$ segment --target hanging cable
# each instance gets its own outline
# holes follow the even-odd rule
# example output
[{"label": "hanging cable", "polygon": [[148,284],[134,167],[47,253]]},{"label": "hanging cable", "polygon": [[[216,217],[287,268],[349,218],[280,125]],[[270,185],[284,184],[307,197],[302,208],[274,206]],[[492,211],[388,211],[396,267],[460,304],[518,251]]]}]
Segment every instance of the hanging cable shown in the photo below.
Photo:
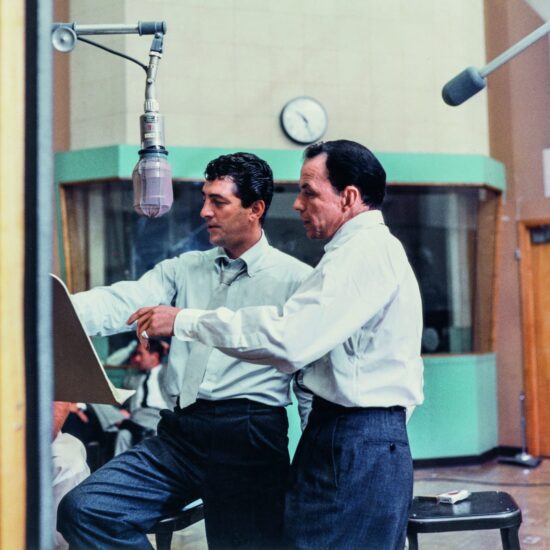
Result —
[{"label": "hanging cable", "polygon": [[77,38],[78,40],[94,46],[98,48],[118,56],[133,62],[138,65],[147,72],[148,66],[142,63],[138,60],[127,55],[112,49],[108,47],[85,38],[78,36]]}]

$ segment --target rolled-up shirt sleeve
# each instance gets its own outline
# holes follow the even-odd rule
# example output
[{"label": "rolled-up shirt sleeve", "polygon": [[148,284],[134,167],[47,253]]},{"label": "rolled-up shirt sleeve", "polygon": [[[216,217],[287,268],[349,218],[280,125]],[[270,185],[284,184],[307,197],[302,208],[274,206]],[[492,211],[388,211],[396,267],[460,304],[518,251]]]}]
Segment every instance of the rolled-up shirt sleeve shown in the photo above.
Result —
[{"label": "rolled-up shirt sleeve", "polygon": [[344,258],[337,251],[321,261],[319,265],[284,306],[282,313],[275,307],[267,306],[245,307],[235,312],[223,307],[212,311],[198,310],[183,310],[177,316],[174,329],[175,337],[184,340],[196,340],[219,349],[226,354],[252,363],[271,364],[283,372],[292,373],[324,355],[346,339],[380,311],[391,299],[397,288],[399,276],[388,257],[383,257],[373,262],[370,254],[368,263],[364,259],[368,256],[360,253],[354,258]]}]

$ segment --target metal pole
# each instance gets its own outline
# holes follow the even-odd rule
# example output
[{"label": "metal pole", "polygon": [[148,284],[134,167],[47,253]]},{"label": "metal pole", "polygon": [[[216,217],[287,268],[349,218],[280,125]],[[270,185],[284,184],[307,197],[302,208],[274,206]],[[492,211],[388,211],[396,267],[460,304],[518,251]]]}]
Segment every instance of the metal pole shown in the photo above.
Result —
[{"label": "metal pole", "polygon": [[25,155],[25,294],[24,298],[27,424],[27,512],[26,547],[35,550],[50,550],[53,546],[54,524],[53,511],[51,446],[52,430],[53,370],[51,287],[49,276],[52,266],[53,155],[52,148],[52,78],[53,70],[51,40],[52,0],[26,0],[26,46]]},{"label": "metal pole", "polygon": [[498,56],[485,66],[480,69],[479,73],[483,78],[511,59],[520,53],[525,49],[548,33],[550,33],[550,20],[519,41],[507,50]]},{"label": "metal pole", "polygon": [[73,23],[56,22],[51,25],[51,30],[53,31],[60,27],[64,27],[72,29],[78,35],[103,35],[126,34],[152,35],[158,32],[166,35],[167,29],[167,25],[165,21],[140,21],[136,24],[91,24],[85,25]]},{"label": "metal pole", "polygon": [[138,25],[121,25],[105,24],[83,25],[74,24],[74,29],[77,35],[98,35],[121,34],[139,34]]}]

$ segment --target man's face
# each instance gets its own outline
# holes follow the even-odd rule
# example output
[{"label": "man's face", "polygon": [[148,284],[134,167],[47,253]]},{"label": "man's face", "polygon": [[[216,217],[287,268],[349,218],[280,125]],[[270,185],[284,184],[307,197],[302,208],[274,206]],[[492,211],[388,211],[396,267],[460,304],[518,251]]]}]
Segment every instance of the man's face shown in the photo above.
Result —
[{"label": "man's face", "polygon": [[301,169],[300,182],[300,191],[293,205],[294,209],[298,211],[303,222],[307,237],[313,239],[326,239],[331,238],[341,225],[345,222],[344,213],[342,209],[342,198],[332,186],[329,180],[326,167],[326,155],[325,153],[305,161]]},{"label": "man's face", "polygon": [[225,177],[211,181],[205,181],[202,191],[204,203],[200,213],[201,217],[206,221],[210,241],[213,245],[222,246],[231,257],[237,257],[245,251],[251,238],[251,228],[256,226],[252,217],[252,206],[248,208],[243,207],[240,198],[235,195],[236,187],[231,177]]},{"label": "man's face", "polygon": [[144,371],[149,370],[157,366],[160,362],[159,358],[158,353],[154,352],[150,352],[140,343],[130,358],[130,364],[135,367],[137,367],[140,371]]}]

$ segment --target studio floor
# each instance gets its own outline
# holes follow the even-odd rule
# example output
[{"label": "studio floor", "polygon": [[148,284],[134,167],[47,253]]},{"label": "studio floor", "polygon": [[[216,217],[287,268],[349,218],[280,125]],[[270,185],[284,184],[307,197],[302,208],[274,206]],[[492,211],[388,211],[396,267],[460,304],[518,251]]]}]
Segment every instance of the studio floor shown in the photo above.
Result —
[{"label": "studio floor", "polygon": [[[477,466],[471,466],[419,469],[415,471],[414,495],[432,495],[456,489],[467,489],[471,491],[481,491],[496,490],[508,492],[516,500],[522,511],[523,521],[520,531],[520,544],[523,549],[550,550],[550,460],[546,459],[536,468],[532,469],[500,464],[494,461]],[[502,548],[499,532],[495,531],[474,531],[447,533],[419,534],[419,546],[421,550],[496,550]],[[172,550],[207,550],[203,521],[173,535]]]}]

